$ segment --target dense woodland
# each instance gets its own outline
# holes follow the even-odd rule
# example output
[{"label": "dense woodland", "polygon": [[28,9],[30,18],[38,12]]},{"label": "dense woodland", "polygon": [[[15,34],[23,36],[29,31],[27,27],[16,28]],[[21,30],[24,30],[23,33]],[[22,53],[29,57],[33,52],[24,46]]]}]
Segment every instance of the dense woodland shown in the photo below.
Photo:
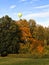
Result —
[{"label": "dense woodland", "polygon": [[35,20],[31,19],[28,21],[24,19],[21,19],[17,21],[13,20],[12,21],[12,17],[11,19],[7,14],[5,17],[4,15],[1,19],[0,17],[0,54],[1,56],[9,54],[34,54],[32,55],[37,54],[42,56],[43,55],[49,55],[49,27],[44,27],[41,25],[37,24]]}]

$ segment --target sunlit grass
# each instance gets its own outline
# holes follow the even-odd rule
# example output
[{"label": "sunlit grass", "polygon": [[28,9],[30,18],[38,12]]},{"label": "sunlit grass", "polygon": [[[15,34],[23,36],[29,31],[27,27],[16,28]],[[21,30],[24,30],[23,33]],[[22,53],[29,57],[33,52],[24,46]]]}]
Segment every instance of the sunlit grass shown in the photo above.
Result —
[{"label": "sunlit grass", "polygon": [[0,57],[0,65],[49,65],[49,59],[39,59],[27,58],[17,58],[16,55],[10,55],[6,57]]}]

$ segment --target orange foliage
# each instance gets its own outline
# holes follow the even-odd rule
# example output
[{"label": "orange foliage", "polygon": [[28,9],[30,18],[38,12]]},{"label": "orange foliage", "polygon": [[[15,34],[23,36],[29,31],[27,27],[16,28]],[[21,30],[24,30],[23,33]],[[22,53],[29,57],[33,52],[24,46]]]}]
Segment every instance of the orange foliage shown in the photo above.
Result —
[{"label": "orange foliage", "polygon": [[44,49],[41,45],[37,47],[37,51],[40,53],[42,53]]},{"label": "orange foliage", "polygon": [[22,40],[26,40],[26,37],[28,40],[28,38],[33,36],[31,35],[29,25],[27,21],[25,20],[21,20],[16,23],[17,24],[18,24],[20,29],[22,33],[21,41]]},{"label": "orange foliage", "polygon": [[[30,32],[30,28],[29,27],[28,22],[25,21],[27,20],[21,20],[18,22],[16,23],[18,24],[20,29],[22,33],[21,41],[22,40],[26,40],[27,39],[30,43],[30,47],[29,47],[31,52],[32,51],[35,49],[40,53],[44,52],[43,51],[43,45],[44,47],[43,41],[32,38],[32,36]],[[21,49],[25,48],[26,46],[23,44],[21,44]]]},{"label": "orange foliage", "polygon": [[36,40],[32,38],[30,40],[31,42],[30,47],[30,51],[37,50],[38,53],[42,53],[44,49],[43,42],[43,41]]},{"label": "orange foliage", "polygon": [[21,32],[22,30],[22,35],[27,37],[27,36],[31,37],[30,28],[24,27],[20,27]]}]

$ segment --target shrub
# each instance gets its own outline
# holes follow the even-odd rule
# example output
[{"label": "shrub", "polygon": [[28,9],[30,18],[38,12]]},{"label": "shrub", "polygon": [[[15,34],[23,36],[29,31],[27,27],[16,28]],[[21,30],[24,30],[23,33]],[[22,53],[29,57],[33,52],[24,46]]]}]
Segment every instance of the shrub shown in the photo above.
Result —
[{"label": "shrub", "polygon": [[8,55],[6,51],[3,51],[1,54],[2,57],[4,57]]}]

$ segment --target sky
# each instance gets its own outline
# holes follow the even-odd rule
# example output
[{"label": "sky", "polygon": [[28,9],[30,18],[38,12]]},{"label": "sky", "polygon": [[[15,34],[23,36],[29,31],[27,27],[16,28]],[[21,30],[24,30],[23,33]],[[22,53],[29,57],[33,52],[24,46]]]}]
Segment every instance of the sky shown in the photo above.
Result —
[{"label": "sky", "polygon": [[20,20],[19,19],[17,14],[20,12],[21,12],[23,16],[22,15],[22,19],[27,19],[25,20],[33,19],[37,22],[35,23],[48,27],[49,25],[49,0],[0,0],[0,19],[2,16],[9,15],[12,19],[16,20]]}]

